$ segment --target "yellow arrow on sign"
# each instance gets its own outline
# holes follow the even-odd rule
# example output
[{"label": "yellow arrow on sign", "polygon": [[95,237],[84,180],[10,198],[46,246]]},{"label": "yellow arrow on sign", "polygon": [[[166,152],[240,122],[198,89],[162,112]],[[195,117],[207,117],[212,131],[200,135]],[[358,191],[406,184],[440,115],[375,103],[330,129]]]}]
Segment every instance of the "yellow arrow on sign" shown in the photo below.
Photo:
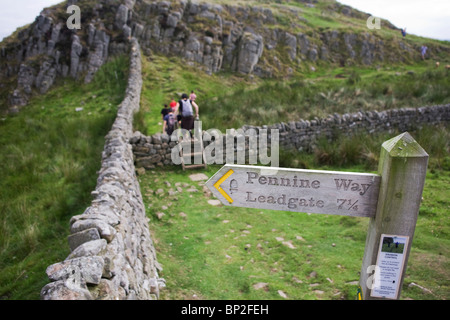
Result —
[{"label": "yellow arrow on sign", "polygon": [[231,176],[234,172],[231,168],[227,173],[218,180],[213,186],[227,199],[230,204],[233,203],[233,200],[220,186],[223,182]]}]

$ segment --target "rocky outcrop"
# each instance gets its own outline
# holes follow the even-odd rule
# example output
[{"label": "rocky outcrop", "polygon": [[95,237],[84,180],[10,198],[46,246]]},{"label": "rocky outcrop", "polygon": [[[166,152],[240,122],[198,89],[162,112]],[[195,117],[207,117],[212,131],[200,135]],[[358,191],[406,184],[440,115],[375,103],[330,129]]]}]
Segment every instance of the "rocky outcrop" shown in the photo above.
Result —
[{"label": "rocky outcrop", "polygon": [[261,57],[263,52],[264,42],[262,36],[252,32],[245,32],[242,36],[239,43],[237,61],[235,67],[236,71],[246,74],[252,73],[255,66],[258,62]]},{"label": "rocky outcrop", "polygon": [[[47,92],[55,82],[58,77],[70,77],[81,80],[87,83],[91,82],[95,74],[108,58],[111,50],[114,54],[126,53],[126,47],[121,27],[119,31],[114,26],[114,17],[107,13],[123,7],[130,13],[135,1],[124,1],[125,5],[109,0],[99,0],[92,7],[92,1],[85,0],[73,1],[43,10],[31,25],[17,32],[15,36],[1,44],[0,57],[0,88],[7,86],[3,83],[9,83],[11,78],[17,75],[17,81],[15,86],[10,88],[10,92],[7,103],[13,111],[27,104],[33,93],[42,94]],[[87,24],[82,26],[81,30],[69,30],[63,17],[69,18],[70,14],[66,13],[66,7],[73,4],[81,6],[83,21]],[[120,18],[115,24],[119,24]]]},{"label": "rocky outcrop", "polygon": [[[220,70],[230,70],[245,74],[254,74],[262,77],[283,76],[294,71],[301,72],[321,62],[344,66],[357,64],[366,65],[403,62],[418,59],[417,49],[399,39],[394,39],[387,42],[378,34],[365,30],[353,32],[347,29],[333,30],[320,28],[316,29],[311,28],[298,7],[277,7],[277,14],[268,7],[222,5],[180,0],[182,1],[153,1],[147,2],[137,1],[133,11],[133,17],[129,22],[133,35],[139,39],[145,52],[155,51],[167,55],[176,55],[186,60],[188,64],[200,66],[208,73],[214,73]],[[337,3],[330,3],[328,10],[341,15],[359,19],[367,19],[368,15]],[[278,23],[279,19],[289,19],[290,23],[289,27],[283,27]],[[316,3],[309,1],[299,1],[306,7],[314,7]],[[383,25],[395,29],[388,21]],[[305,30],[300,32],[294,32],[290,30]]]},{"label": "rocky outcrop", "polygon": [[[138,16],[134,22],[133,35],[139,37],[142,46],[165,54],[173,54],[183,57],[189,64],[202,66],[207,73],[211,74],[225,68],[245,74],[252,73],[262,54],[264,46],[264,39],[262,35],[250,28],[246,28],[244,23],[240,23],[227,19],[231,14],[246,17],[252,16],[250,8],[227,6],[191,1],[170,2],[166,1],[155,1],[151,3],[137,3],[135,10]],[[270,18],[263,19],[273,19],[271,10],[263,10]]]},{"label": "rocky outcrop", "polygon": [[[0,49],[0,91],[12,77],[17,77],[17,81],[9,93],[9,106],[24,106],[33,92],[45,93],[59,77],[69,76],[89,83],[109,56],[123,53],[126,49],[125,40],[131,37],[137,38],[145,54],[153,52],[182,58],[186,64],[197,66],[209,74],[224,70],[264,77],[284,77],[315,69],[319,65],[349,66],[354,65],[375,65],[408,62],[420,59],[418,48],[413,42],[406,41],[400,36],[386,40],[378,33],[363,29],[335,28],[314,27],[303,15],[304,10],[320,5],[324,12],[331,14],[338,22],[340,16],[364,20],[368,15],[335,2],[295,1],[301,5],[277,5],[276,9],[263,3],[259,6],[241,5],[222,5],[192,0],[153,1],[135,0],[73,0],[50,9],[43,10],[32,25],[18,32],[15,41],[7,41]],[[64,9],[71,4],[79,5],[82,11],[83,25],[81,30],[69,30],[63,18],[68,16]],[[450,51],[448,46],[429,44],[429,53],[440,51]],[[383,20],[383,27],[395,29],[389,22]]]},{"label": "rocky outcrop", "polygon": [[47,268],[46,272],[51,282],[41,289],[41,298],[45,300],[84,300],[97,299],[104,300],[157,299],[159,295],[159,288],[164,285],[164,280],[159,278],[158,273],[160,267],[156,259],[156,253],[152,241],[139,184],[136,178],[131,144],[127,143],[132,135],[133,114],[139,109],[140,95],[142,86],[140,49],[136,40],[132,39],[131,44],[129,81],[125,97],[119,108],[116,120],[106,138],[96,189],[92,193],[94,200],[83,214],[71,218],[70,223],[71,234],[68,239],[71,252],[64,261],[53,264]]}]

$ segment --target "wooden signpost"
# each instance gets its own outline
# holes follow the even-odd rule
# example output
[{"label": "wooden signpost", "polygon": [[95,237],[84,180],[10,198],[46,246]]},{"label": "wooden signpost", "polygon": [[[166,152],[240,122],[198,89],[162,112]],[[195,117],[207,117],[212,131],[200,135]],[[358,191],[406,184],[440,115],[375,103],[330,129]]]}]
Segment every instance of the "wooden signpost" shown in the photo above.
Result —
[{"label": "wooden signpost", "polygon": [[[398,283],[392,283],[393,287],[398,285],[397,292],[392,293],[390,288],[386,288],[386,297],[393,296],[398,299],[400,295],[401,289],[413,238],[424,186],[428,161],[428,155],[418,143],[413,139],[409,133],[404,133],[383,143],[381,150],[378,171],[382,178],[379,194],[376,215],[370,219],[366,241],[360,279],[360,285],[363,299],[377,299],[371,295],[372,289],[369,283],[373,283],[373,274],[367,271],[374,265],[380,267],[377,263],[381,243],[384,234],[401,237],[408,237],[405,250]],[[380,277],[385,276],[380,273]]]},{"label": "wooden signpost", "polygon": [[[408,133],[404,133],[382,144],[378,174],[309,170],[226,164],[214,176],[209,179],[206,185],[223,204],[229,206],[288,211],[366,217],[370,218],[370,221],[360,279],[361,299],[398,299],[399,297],[418,214],[428,161],[428,155]],[[403,251],[384,253],[382,244],[387,234],[389,238],[401,239]]]},{"label": "wooden signpost", "polygon": [[206,184],[217,198],[221,200],[223,204],[231,206],[313,213],[319,213],[368,217],[375,216],[380,182],[380,176],[373,174],[345,173],[328,171],[291,169],[238,165],[225,165]]}]

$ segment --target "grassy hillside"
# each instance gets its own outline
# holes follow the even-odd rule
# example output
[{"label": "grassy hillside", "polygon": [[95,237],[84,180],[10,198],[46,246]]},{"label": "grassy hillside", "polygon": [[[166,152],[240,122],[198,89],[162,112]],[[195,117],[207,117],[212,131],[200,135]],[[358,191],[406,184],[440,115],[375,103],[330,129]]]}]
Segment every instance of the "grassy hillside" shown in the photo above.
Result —
[{"label": "grassy hillside", "polygon": [[[353,299],[367,225],[365,219],[260,211],[245,209],[232,211],[228,208],[209,205],[200,185],[192,184],[187,173],[175,168],[167,171],[156,170],[139,177],[160,262],[164,268],[162,275],[169,285],[162,293],[162,299],[202,298],[207,299],[281,299],[280,291],[291,299]],[[71,216],[81,213],[90,203],[90,192],[94,187],[105,135],[114,119],[117,104],[121,101],[126,81],[115,83],[114,71],[118,70],[120,79],[125,79],[126,59],[121,58],[103,68],[92,85],[84,86],[68,81],[44,96],[35,99],[26,111],[0,122],[2,154],[1,258],[0,295],[3,299],[38,299],[41,287],[47,283],[45,267],[68,256],[68,222]],[[137,119],[143,132],[151,134],[161,130],[159,113],[162,106],[179,93],[194,89],[198,93],[202,119],[224,130],[234,123],[238,126],[258,119],[265,109],[258,105],[257,97],[273,89],[279,98],[294,88],[310,90],[309,99],[319,99],[331,91],[336,95],[338,85],[352,93],[358,83],[362,97],[377,106],[388,98],[385,93],[373,94],[370,83],[378,77],[400,78],[398,85],[410,77],[431,79],[436,90],[417,94],[417,105],[447,102],[448,93],[443,85],[447,79],[440,70],[431,69],[427,64],[383,70],[364,69],[336,70],[325,73],[312,73],[297,81],[315,82],[314,86],[296,86],[224,73],[210,76],[182,65],[177,59],[154,55],[144,61],[144,86],[142,94],[142,110]],[[445,219],[449,177],[449,128],[433,128],[413,134],[432,156],[421,212],[403,297],[417,299],[448,299],[444,276],[430,278],[429,274],[445,275],[448,269],[448,224]],[[298,154],[285,151],[281,154],[281,165],[287,167],[318,168],[357,171],[375,171],[380,143],[389,137],[385,135],[377,137],[360,137],[360,141],[344,139],[333,144],[321,143],[314,154]],[[303,107],[313,116],[331,111],[340,113],[352,101],[348,95],[337,95],[336,104],[323,102],[320,109]],[[168,189],[166,181],[173,186],[181,183],[182,193],[171,198],[155,196],[154,191],[159,188]],[[238,111],[246,109],[239,105],[226,105],[224,101],[234,98],[247,103],[256,111],[243,119]],[[407,105],[415,94],[410,89],[397,92],[400,106]],[[231,120],[218,122],[215,115],[224,113],[235,111]],[[286,121],[282,114],[275,114],[270,121]],[[188,193],[185,184],[196,187],[200,192]],[[407,286],[414,282],[432,291],[427,293],[415,286]],[[206,173],[211,176],[218,168],[213,166]],[[158,212],[166,213],[160,221],[157,217]],[[227,106],[222,110],[217,108],[222,103]],[[205,101],[215,102],[209,108]],[[199,204],[192,209],[192,200]],[[412,80],[407,88],[415,86]],[[332,76],[344,74],[345,78]]]},{"label": "grassy hillside", "polygon": [[[202,185],[189,179],[190,172],[173,169],[154,169],[139,178],[158,254],[158,258],[164,269],[160,275],[167,280],[167,288],[162,291],[162,299],[286,299],[355,299],[368,223],[368,219],[321,215],[313,215],[213,206],[206,202],[212,198]],[[413,65],[376,68],[352,68],[325,69],[285,81],[260,79],[223,72],[210,76],[178,63],[177,59],[154,54],[144,60],[144,87],[138,129],[147,134],[161,131],[160,108],[181,93],[193,90],[197,93],[203,129],[218,128],[224,132],[228,128],[237,128],[245,124],[267,124],[304,118],[320,117],[335,112],[339,113],[441,104],[450,102],[448,71],[436,68],[430,60]],[[403,288],[402,299],[448,299],[448,284],[446,280],[449,266],[448,254],[450,249],[448,237],[450,226],[445,218],[449,203],[446,197],[450,180],[450,134],[448,126],[428,127],[411,133],[431,156],[424,194],[408,269]],[[392,133],[348,138],[342,137],[330,144],[326,139],[320,140],[314,152],[309,154],[282,150],[280,156],[280,166],[284,167],[366,172],[376,172],[381,143],[396,135]],[[211,177],[220,167],[212,165],[205,173]]]},{"label": "grassy hillside", "polygon": [[[167,288],[162,291],[162,299],[284,299],[284,295],[289,299],[355,299],[368,223],[366,219],[320,215],[312,215],[212,206],[206,202],[211,199],[201,183],[192,182],[188,177],[190,173],[175,168],[171,170],[153,170],[140,177],[141,187],[158,253],[158,258],[164,269],[161,274],[167,281]],[[268,80],[222,72],[209,76],[191,67],[179,64],[177,59],[153,54],[144,62],[144,87],[138,129],[148,135],[161,131],[160,108],[172,98],[178,99],[180,93],[196,90],[203,129],[218,128],[224,132],[227,128],[238,128],[245,124],[259,125],[325,116],[331,113],[343,113],[364,110],[380,110],[450,103],[449,70],[437,69],[431,59],[414,64],[362,68],[358,67],[323,68],[284,80]],[[449,267],[448,254],[450,247],[448,236],[450,225],[444,220],[449,203],[445,198],[450,180],[450,133],[447,125],[439,128],[430,127],[411,133],[430,153],[430,162],[422,205],[402,295],[402,299],[449,299],[446,275]],[[381,143],[396,134],[348,138],[342,137],[333,143],[321,139],[314,153],[308,154],[282,150],[280,161],[281,167],[291,167],[369,172],[376,170]],[[210,177],[220,168],[212,165],[206,173]],[[186,191],[195,187],[199,192]]]},{"label": "grassy hillside", "polygon": [[[100,167],[101,154],[104,143],[104,137],[110,129],[116,114],[117,107],[123,99],[127,80],[128,58],[120,57],[104,66],[90,85],[83,85],[72,80],[62,83],[47,94],[36,98],[18,115],[0,119],[0,299],[39,299],[40,289],[49,282],[44,270],[51,264],[65,259],[70,252],[68,247],[69,221],[73,215],[81,214],[91,201],[90,193],[96,186],[96,172]],[[113,80],[117,72],[119,81]]]},{"label": "grassy hillside", "polygon": [[[207,203],[210,197],[200,184],[192,182],[179,167],[166,170],[156,169],[139,177],[159,261],[164,269],[161,276],[167,280],[167,288],[162,291],[161,299],[284,299],[284,295],[289,299],[354,299],[367,228],[367,219],[215,207]],[[18,114],[0,117],[0,299],[38,299],[40,290],[48,281],[44,271],[48,265],[65,259],[69,252],[67,241],[70,217],[83,212],[90,203],[90,193],[95,186],[105,135],[109,130],[125,91],[128,59],[119,57],[103,67],[89,86],[69,79],[58,79],[58,85],[46,94],[32,99],[31,103]],[[432,60],[405,59],[402,63],[365,66],[332,64],[323,62],[297,64],[289,77],[283,68],[275,79],[265,79],[223,71],[209,75],[177,58],[153,53],[143,57],[143,86],[140,111],[135,117],[135,129],[149,135],[162,131],[160,109],[173,98],[178,99],[181,93],[197,92],[203,129],[217,128],[223,131],[248,124],[257,125],[320,117],[330,114],[450,103],[450,73],[442,65],[450,62],[447,51],[434,50]],[[412,134],[430,155],[430,165],[402,297],[414,299],[449,299],[449,224],[447,219],[450,178],[450,134],[448,126],[425,128]],[[363,13],[355,11],[346,16],[334,0],[321,1],[311,8],[300,1],[243,1],[209,0],[213,3],[271,7],[279,26],[315,35],[329,31],[367,32]],[[281,150],[280,165],[285,167],[375,172],[381,143],[393,134],[350,138],[341,137],[332,144],[322,139],[312,154]],[[404,41],[416,48],[425,43],[435,48],[450,47],[448,43],[412,36],[401,40],[398,30],[386,22],[377,34],[393,44]],[[17,79],[13,77],[0,90],[0,99],[4,99]],[[275,62],[266,49],[261,59],[270,64]],[[293,13],[297,9],[302,20],[293,26]],[[288,62],[282,47],[276,49],[283,63]],[[220,167],[212,166],[205,172],[210,177]],[[441,60],[441,68],[435,68],[435,59]],[[167,197],[170,188],[178,192]],[[187,192],[193,186],[199,192]],[[424,286],[428,291],[411,284]]]},{"label": "grassy hillside", "polygon": [[194,68],[180,64],[177,58],[169,58],[154,54],[145,59],[143,68],[144,87],[141,103],[141,115],[138,128],[145,133],[151,134],[162,131],[160,112],[164,104],[168,104],[172,98],[178,100],[182,93],[194,90],[198,96],[196,101],[200,109],[200,118],[203,122],[203,129],[217,128],[224,131],[230,128],[239,128],[245,124],[254,125],[272,124],[294,120],[325,117],[329,114],[355,112],[362,110],[382,110],[406,107],[417,107],[436,104],[445,104],[450,102],[450,70],[435,68],[431,60],[412,65],[403,65],[378,68],[369,67],[365,68],[357,67],[326,69],[281,81],[277,79],[261,79],[224,72],[209,76]]}]

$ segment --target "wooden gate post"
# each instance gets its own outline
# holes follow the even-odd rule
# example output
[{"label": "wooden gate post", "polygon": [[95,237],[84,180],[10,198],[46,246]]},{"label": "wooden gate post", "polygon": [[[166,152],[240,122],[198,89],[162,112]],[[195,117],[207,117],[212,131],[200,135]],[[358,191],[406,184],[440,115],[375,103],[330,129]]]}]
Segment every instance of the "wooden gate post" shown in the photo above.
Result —
[{"label": "wooden gate post", "polygon": [[414,139],[406,132],[383,143],[380,156],[378,172],[381,176],[381,182],[376,214],[370,221],[368,229],[360,278],[360,284],[363,299],[380,299],[371,296],[372,282],[380,248],[381,234],[407,236],[406,250],[399,276],[395,298],[399,299],[414,233],[423,191],[428,161],[428,155]]}]

